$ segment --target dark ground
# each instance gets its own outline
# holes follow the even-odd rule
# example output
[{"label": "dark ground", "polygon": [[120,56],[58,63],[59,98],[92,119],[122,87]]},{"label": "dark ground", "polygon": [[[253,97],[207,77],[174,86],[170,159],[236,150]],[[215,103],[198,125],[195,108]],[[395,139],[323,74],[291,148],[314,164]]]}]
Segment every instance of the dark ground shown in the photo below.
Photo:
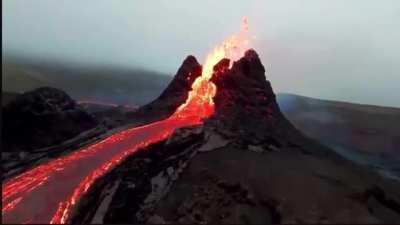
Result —
[{"label": "dark ground", "polygon": [[[269,82],[255,82],[260,79],[265,79],[264,70],[255,52],[249,52],[230,70],[220,70],[224,73],[216,83],[228,85],[219,90],[215,98],[216,112],[204,125],[196,128],[179,130],[171,137],[164,142],[153,145],[137,154],[130,156],[116,168],[97,182],[83,198],[71,221],[82,223],[96,222],[101,223],[213,223],[231,224],[292,223],[400,223],[400,183],[386,178],[367,167],[358,165],[332,150],[305,136],[289,123],[279,109]],[[175,99],[171,96],[167,101]]]},{"label": "dark ground", "polygon": [[[400,221],[400,196],[397,191],[399,186],[383,180],[382,178],[345,163],[323,159],[288,149],[262,154],[232,147],[226,147],[210,152],[198,154],[190,163],[188,167],[166,197],[157,207],[154,214],[166,221],[184,223],[203,223],[201,222],[232,224],[299,223],[392,223]],[[383,197],[378,194],[387,192],[395,194]],[[392,205],[391,200],[398,202]]]},{"label": "dark ground", "polygon": [[[75,223],[135,223],[140,222],[157,223],[244,223],[248,224],[271,223],[400,223],[400,183],[377,174],[372,168],[398,156],[398,127],[396,127],[399,111],[395,109],[316,100],[297,96],[278,95],[278,105],[269,82],[265,82],[264,68],[255,53],[250,53],[229,72],[223,69],[219,72],[232,74],[221,76],[220,84],[229,84],[216,97],[216,114],[204,126],[179,130],[167,140],[153,145],[130,157],[95,183],[81,200],[71,221]],[[137,125],[167,116],[186,99],[184,95],[193,80],[184,82],[188,72],[197,67],[196,62],[192,60],[182,67],[179,73],[161,96],[150,104],[136,111],[126,113],[113,108],[97,114],[106,128],[108,117],[111,121],[109,130],[128,122]],[[360,163],[360,154],[378,154],[384,158],[377,164],[376,157],[364,159],[367,163]],[[318,139],[330,149],[307,137]],[[391,162],[395,166],[391,169],[396,170],[397,161]]]}]

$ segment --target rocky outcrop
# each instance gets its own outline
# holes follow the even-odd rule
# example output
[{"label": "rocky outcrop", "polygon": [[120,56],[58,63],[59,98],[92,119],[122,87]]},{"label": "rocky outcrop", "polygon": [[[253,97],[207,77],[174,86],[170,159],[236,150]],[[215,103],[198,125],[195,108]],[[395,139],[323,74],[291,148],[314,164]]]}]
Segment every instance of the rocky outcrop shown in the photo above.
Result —
[{"label": "rocky outcrop", "polygon": [[128,114],[128,119],[134,120],[140,117],[141,123],[146,123],[154,121],[163,119],[173,114],[178,107],[186,101],[188,94],[191,89],[192,84],[197,77],[201,75],[202,70],[202,66],[198,62],[194,56],[188,56],[183,62],[181,66],[172,80],[167,87],[157,99],[146,105],[140,108],[136,111]]},{"label": "rocky outcrop", "polygon": [[[269,82],[265,76],[265,70],[258,57],[257,53],[252,50],[248,50],[244,57],[233,63],[232,69],[228,69],[229,63],[226,58],[214,67],[214,72],[212,80],[218,88],[216,95],[214,98],[215,106],[215,113],[214,118],[222,122],[231,128],[243,125],[237,122],[237,120],[245,120],[253,125],[258,125],[254,129],[262,128],[264,131],[266,127],[275,127],[279,120],[283,118],[275,99],[275,95]],[[271,129],[268,133],[276,132]]]},{"label": "rocky outcrop", "polygon": [[3,120],[2,132],[3,138],[3,151],[24,150],[28,151],[53,145],[58,144],[77,135],[82,132],[97,126],[97,121],[74,102],[65,92],[54,88],[46,87],[42,87],[18,96],[15,100],[11,102],[3,108],[2,120]]},{"label": "rocky outcrop", "polygon": [[253,50],[248,50],[241,59],[233,63],[232,68],[229,69],[229,59],[224,59],[214,66],[214,73],[211,80],[217,85],[217,92],[214,98],[215,108],[215,113],[207,123],[209,127],[216,129],[220,132],[245,144],[266,144],[265,148],[271,148],[267,146],[280,147],[284,145],[294,145],[295,143],[304,142],[304,138],[288,120],[284,116],[280,110],[270,83],[266,78],[265,73],[265,69],[260,60],[257,53]]},{"label": "rocky outcrop", "polygon": [[[177,180],[183,170],[187,165],[189,159],[195,155],[199,146],[202,142],[204,138],[204,133],[201,127],[190,127],[176,130],[172,136],[166,140],[152,145],[126,158],[122,164],[101,178],[91,187],[86,195],[82,199],[75,210],[74,216],[68,221],[74,224],[105,223],[122,223],[126,224],[143,223],[149,218],[157,204],[168,192],[173,182]],[[114,189],[110,200],[106,200],[112,189]],[[100,210],[107,201],[106,210]]]}]

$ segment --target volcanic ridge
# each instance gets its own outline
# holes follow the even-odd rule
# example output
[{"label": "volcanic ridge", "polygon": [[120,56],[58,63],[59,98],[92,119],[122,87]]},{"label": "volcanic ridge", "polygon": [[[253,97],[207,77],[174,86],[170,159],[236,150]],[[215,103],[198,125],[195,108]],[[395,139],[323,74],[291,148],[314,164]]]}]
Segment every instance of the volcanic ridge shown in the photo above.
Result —
[{"label": "volcanic ridge", "polygon": [[[151,145],[128,157],[118,166],[96,181],[82,198],[69,221],[76,224],[97,223],[220,223],[230,224],[247,223],[253,224],[262,223],[388,223],[400,221],[400,203],[399,184],[385,179],[373,172],[342,158],[327,148],[301,134],[282,114],[277,103],[270,82],[266,79],[265,70],[256,52],[250,48],[239,61],[232,62],[228,59],[223,59],[215,65],[211,80],[217,86],[217,92],[213,98],[214,112],[209,118],[205,118],[202,124],[178,129],[167,139]],[[202,67],[194,56],[188,56],[164,92],[154,101],[129,114],[129,119],[138,123],[147,123],[164,119],[176,113],[178,107],[185,103],[194,81],[202,74]]]}]

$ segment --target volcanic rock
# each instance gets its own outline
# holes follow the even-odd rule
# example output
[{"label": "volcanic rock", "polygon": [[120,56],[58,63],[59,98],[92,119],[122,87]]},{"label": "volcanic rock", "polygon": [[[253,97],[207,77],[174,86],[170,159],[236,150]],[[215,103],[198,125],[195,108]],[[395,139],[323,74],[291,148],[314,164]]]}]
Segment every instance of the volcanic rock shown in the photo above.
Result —
[{"label": "volcanic rock", "polygon": [[268,142],[274,146],[289,145],[303,138],[301,134],[294,128],[281,112],[278,105],[270,83],[266,78],[265,73],[265,69],[260,60],[257,53],[253,50],[248,50],[243,58],[233,63],[232,69],[229,69],[229,59],[224,59],[214,66],[214,73],[211,80],[216,84],[218,90],[214,98],[215,108],[215,113],[208,122],[210,126],[216,128],[222,133],[233,132],[237,138],[240,137],[241,141],[255,143]]},{"label": "volcanic rock", "polygon": [[95,127],[97,124],[96,120],[79,106],[63,91],[49,87],[43,87],[25,93],[19,96],[3,108],[2,121],[3,119],[3,151],[23,150],[27,151],[54,145],[73,137],[84,131]]},{"label": "volcanic rock", "polygon": [[[107,223],[114,223],[133,224],[146,222],[154,208],[161,198],[165,196],[173,183],[179,176],[187,165],[189,159],[193,157],[204,137],[204,133],[201,127],[196,126],[192,127],[178,129],[166,140],[153,144],[131,156],[127,157],[122,164],[102,177],[90,188],[88,192],[79,203],[75,211],[74,216],[69,220],[73,224],[86,224],[93,223],[93,218],[97,218],[95,221]],[[95,206],[101,205],[104,200],[104,196],[109,195],[109,190],[115,185],[117,185],[108,209],[105,214],[100,214]]]},{"label": "volcanic rock", "polygon": [[202,70],[202,66],[198,62],[195,57],[190,55],[183,62],[181,66],[172,80],[167,87],[161,94],[157,99],[144,106],[140,108],[136,111],[128,114],[128,118],[134,119],[139,118],[142,120],[141,123],[147,122],[146,123],[154,121],[163,119],[173,114],[178,107],[186,101],[188,94],[191,89],[192,84],[197,77],[201,75]]},{"label": "volcanic rock", "polygon": [[[327,223],[399,223],[400,184],[380,176],[375,172],[344,159],[335,154],[331,150],[304,136],[289,123],[279,109],[270,82],[266,80],[264,68],[255,50],[249,50],[242,59],[236,62],[229,69],[229,60],[223,59],[215,66],[212,81],[217,85],[217,93],[214,99],[216,113],[200,127],[180,129],[166,141],[154,144],[144,150],[130,156],[116,168],[90,188],[70,222],[89,223],[99,202],[106,191],[104,187],[116,181],[119,185],[104,216],[102,221],[106,223],[139,223],[204,224],[208,223],[229,224]],[[142,109],[142,113],[154,113],[153,121],[158,116],[168,116],[184,101],[193,79],[189,82],[183,82],[193,69],[197,77],[200,73],[201,68],[195,60],[184,60],[189,62],[184,64],[166,91],[156,100]]]}]

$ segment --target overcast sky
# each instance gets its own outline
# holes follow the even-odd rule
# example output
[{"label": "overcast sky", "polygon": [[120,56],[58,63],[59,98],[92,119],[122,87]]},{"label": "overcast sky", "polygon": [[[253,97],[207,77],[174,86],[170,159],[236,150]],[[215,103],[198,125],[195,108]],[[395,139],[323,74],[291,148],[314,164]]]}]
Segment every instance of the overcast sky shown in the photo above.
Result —
[{"label": "overcast sky", "polygon": [[3,0],[3,56],[18,55],[65,60],[73,62],[149,68],[155,70],[174,74],[187,54],[194,54],[201,63],[207,52],[227,35],[237,30],[242,16],[249,17],[250,28],[257,37],[253,44],[267,70],[267,76],[276,92],[287,92],[321,98],[400,107],[400,1],[396,0],[369,1],[363,0],[255,0],[251,1],[213,0],[192,1],[184,0],[135,1],[119,0],[28,0]]}]

